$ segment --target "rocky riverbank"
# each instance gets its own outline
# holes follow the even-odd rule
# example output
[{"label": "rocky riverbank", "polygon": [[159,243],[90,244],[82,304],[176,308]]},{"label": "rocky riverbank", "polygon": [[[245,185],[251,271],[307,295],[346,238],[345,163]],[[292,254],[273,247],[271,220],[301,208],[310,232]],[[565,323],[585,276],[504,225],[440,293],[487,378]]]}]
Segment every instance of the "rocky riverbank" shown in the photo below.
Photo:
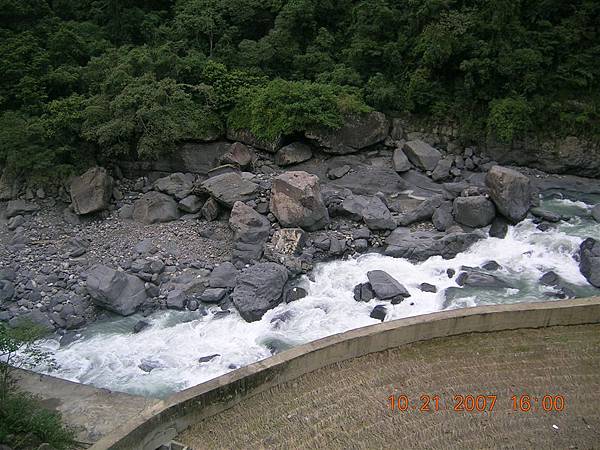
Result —
[{"label": "rocky riverbank", "polygon": [[[128,315],[138,312],[148,314],[161,308],[197,311],[218,303],[224,315],[235,310],[247,321],[255,321],[276,305],[302,298],[306,293],[294,283],[299,274],[310,274],[315,263],[373,251],[420,262],[434,255],[452,258],[486,235],[503,238],[509,225],[532,216],[541,231],[551,229],[558,222],[571,219],[539,208],[539,194],[556,191],[600,194],[600,180],[551,175],[534,170],[502,167],[477,148],[435,147],[418,138],[409,140],[399,123],[389,123],[384,116],[374,112],[365,121],[352,122],[336,133],[314,130],[295,142],[263,143],[246,132],[228,136],[236,142],[185,145],[168,163],[157,162],[145,167],[145,176],[131,178],[141,164],[94,168],[54,189],[12,188],[13,199],[0,206],[0,319],[13,325],[26,318],[61,333],[81,327],[107,314]],[[399,303],[411,295],[401,283],[380,270],[367,273],[369,282],[355,287],[355,300],[366,301],[375,298]],[[593,286],[600,287],[600,244],[590,235],[578,255],[582,273]],[[492,287],[499,282],[491,275],[469,267],[459,273],[449,273],[460,287]],[[371,316],[384,320],[385,308],[377,306]],[[590,215],[600,222],[600,206],[595,206]],[[550,273],[542,283],[560,286]],[[574,295],[565,287],[556,294],[565,297]],[[429,285],[422,290],[437,289]],[[203,153],[204,146],[213,150]]]}]

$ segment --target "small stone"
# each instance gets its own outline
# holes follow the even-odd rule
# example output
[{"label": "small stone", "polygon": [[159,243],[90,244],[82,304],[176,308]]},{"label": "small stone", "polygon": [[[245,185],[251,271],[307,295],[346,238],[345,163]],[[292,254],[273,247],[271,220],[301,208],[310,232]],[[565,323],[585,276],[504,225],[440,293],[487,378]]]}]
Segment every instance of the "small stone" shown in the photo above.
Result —
[{"label": "small stone", "polygon": [[370,317],[379,320],[383,322],[385,318],[387,315],[387,310],[385,306],[386,305],[378,305],[370,312]]},{"label": "small stone", "polygon": [[210,354],[212,355],[203,356],[199,358],[198,357],[198,362],[201,363],[209,362],[210,361],[222,355],[218,354]]},{"label": "small stone", "polygon": [[436,293],[437,291],[437,287],[434,285],[427,283],[421,283],[419,287],[421,291],[425,292]]}]

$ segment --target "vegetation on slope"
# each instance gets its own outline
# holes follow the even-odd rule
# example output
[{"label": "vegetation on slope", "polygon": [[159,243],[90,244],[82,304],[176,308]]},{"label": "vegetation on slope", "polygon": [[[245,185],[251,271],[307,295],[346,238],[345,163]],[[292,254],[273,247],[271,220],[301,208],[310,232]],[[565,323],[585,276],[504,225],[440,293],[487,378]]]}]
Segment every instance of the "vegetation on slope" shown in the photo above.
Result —
[{"label": "vegetation on slope", "polygon": [[1,0],[0,15],[0,164],[18,173],[63,171],[99,156],[131,155],[150,156],[172,149],[178,140],[215,137],[227,126],[245,126],[264,139],[313,125],[339,126],[344,114],[364,111],[369,107],[393,114],[407,112],[459,123],[465,136],[482,138],[486,133],[508,142],[530,131],[600,136],[599,110],[600,3],[594,0],[191,0]]}]

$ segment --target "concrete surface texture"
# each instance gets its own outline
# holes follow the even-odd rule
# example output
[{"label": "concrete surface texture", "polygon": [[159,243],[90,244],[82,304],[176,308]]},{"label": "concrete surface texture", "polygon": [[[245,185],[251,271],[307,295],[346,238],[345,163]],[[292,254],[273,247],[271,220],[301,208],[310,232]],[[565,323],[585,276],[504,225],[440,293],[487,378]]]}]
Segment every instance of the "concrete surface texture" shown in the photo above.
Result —
[{"label": "concrete surface texture", "polygon": [[[366,439],[390,431],[383,419],[382,404],[397,390],[406,388],[400,382],[413,383],[410,393],[440,395],[446,402],[448,393],[470,395],[486,394],[484,382],[489,378],[493,382],[487,389],[497,389],[498,412],[514,394],[526,393],[525,389],[540,388],[536,395],[563,395],[572,407],[567,414],[555,416],[567,421],[581,413],[581,423],[597,429],[598,381],[588,367],[600,367],[598,327],[582,327],[574,337],[567,331],[558,333],[552,345],[543,346],[545,332],[557,327],[600,323],[600,297],[565,301],[489,306],[448,311],[404,319],[361,328],[303,345],[183,391],[152,406],[96,443],[92,449],[153,450],[161,444],[179,436],[201,448],[209,447],[208,428],[202,428],[213,416],[220,417],[222,426],[247,437],[248,441],[230,440],[222,435],[218,446],[229,448],[231,443],[244,447],[296,446],[294,438],[281,436],[279,441],[268,440],[263,433],[276,433],[283,418],[291,422],[288,431],[296,428],[305,441],[319,446],[322,438],[328,447],[371,445],[380,441]],[[470,333],[492,333],[487,341],[458,341],[459,354],[454,356],[444,342],[410,360],[402,353],[418,342],[464,335]],[[451,425],[461,417],[457,411],[436,424],[439,435],[455,436],[459,446],[465,447],[468,433],[485,434],[485,429],[468,420]],[[416,423],[414,438],[427,441],[426,415],[403,416]],[[241,415],[224,417],[225,411],[239,404],[251,415],[260,416],[266,413],[266,423],[257,418],[249,421],[251,428],[244,429],[246,418],[240,409],[234,409]],[[515,423],[527,423],[529,415],[519,412],[518,422],[506,417],[503,423],[510,435]],[[362,395],[361,400],[351,403],[352,407],[345,409],[335,399],[348,395]],[[295,400],[281,397],[261,410],[259,401],[277,396],[278,392],[291,394]],[[339,380],[342,384],[315,395],[311,386],[326,386]],[[540,328],[538,334],[497,333],[508,330],[530,329]],[[523,448],[516,434],[507,438],[507,447]],[[365,425],[358,425],[350,416],[346,425],[344,416],[363,413]],[[500,442],[504,435],[498,434],[479,442],[484,448],[489,441]],[[399,445],[418,444],[404,439],[401,433],[394,433]],[[420,382],[433,373],[438,381],[428,385]],[[516,376],[517,384],[503,385],[502,379],[510,380],[509,374]],[[266,410],[277,408],[278,401],[283,405],[276,417]],[[331,432],[317,431],[328,427],[340,431],[339,439]],[[524,351],[530,340],[538,343],[534,350]],[[430,366],[426,359],[437,355],[439,359]],[[300,427],[301,419],[318,425]],[[464,358],[464,364],[454,364],[454,358]],[[555,371],[557,375],[555,385],[549,383]],[[576,429],[577,422],[568,422],[568,427]],[[206,440],[206,444],[197,445],[198,437]],[[325,370],[326,375],[319,378],[318,370]],[[491,359],[485,356],[491,352],[497,356]],[[559,345],[563,339],[568,343],[564,348]],[[358,428],[343,432],[347,426]],[[316,432],[312,441],[306,437]],[[548,433],[557,431],[552,426]]]},{"label": "concrete surface texture", "polygon": [[[597,448],[600,427],[600,324],[471,334],[422,342],[349,360],[320,369],[245,400],[230,409],[199,422],[186,430],[176,439],[194,449],[290,448],[410,448],[421,449],[444,448],[576,448],[580,449]],[[398,411],[398,397],[405,394],[400,406],[407,411]],[[517,396],[517,412],[513,408],[513,395]],[[393,395],[394,411],[390,406]]]},{"label": "concrete surface texture", "polygon": [[108,390],[60,379],[23,370],[16,370],[15,377],[19,388],[39,396],[42,400],[42,406],[61,413],[66,424],[76,432],[76,440],[83,444],[91,444],[97,441],[111,431],[137,415],[147,408],[155,404],[158,400]]}]

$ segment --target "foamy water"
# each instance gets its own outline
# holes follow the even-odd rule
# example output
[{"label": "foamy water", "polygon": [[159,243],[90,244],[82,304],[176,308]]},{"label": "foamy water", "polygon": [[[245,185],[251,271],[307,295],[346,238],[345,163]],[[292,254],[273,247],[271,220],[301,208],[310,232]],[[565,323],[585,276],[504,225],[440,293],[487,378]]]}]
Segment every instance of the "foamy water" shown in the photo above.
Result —
[{"label": "foamy water", "polygon": [[[204,316],[198,312],[160,312],[146,319],[152,325],[136,335],[131,332],[133,324],[142,317],[135,316],[92,325],[82,332],[82,339],[60,348],[57,340],[46,340],[43,345],[52,352],[59,367],[52,375],[105,388],[150,396],[162,396],[189,387],[269,356],[278,351],[323,337],[379,322],[368,316],[375,305],[386,304],[389,312],[386,321],[453,308],[485,304],[539,301],[551,288],[539,286],[538,280],[548,269],[557,272],[579,296],[598,294],[598,290],[589,285],[581,274],[573,257],[584,237],[600,237],[600,226],[589,217],[590,204],[562,198],[544,201],[543,207],[560,213],[579,216],[553,230],[541,233],[530,219],[510,228],[506,239],[486,238],[452,260],[445,260],[437,256],[420,263],[373,254],[365,255],[352,259],[321,264],[314,269],[314,282],[303,277],[301,284],[308,292],[308,297],[289,304],[283,304],[265,314],[259,322],[247,323],[235,312],[227,316],[216,318],[213,314],[220,309],[215,306]],[[474,289],[462,291],[461,296],[445,304],[444,288],[457,286],[456,282],[447,276],[446,269],[454,269],[458,274],[462,265],[476,267],[491,260],[498,262],[503,268],[492,273],[511,283],[513,288],[487,291]],[[384,270],[404,284],[412,296],[397,306],[376,299],[366,303],[353,300],[353,289],[356,284],[367,281],[366,272],[377,269]],[[437,286],[438,293],[421,292],[417,286],[425,282]],[[142,363],[150,363],[158,367],[147,373],[137,367]],[[221,355],[207,362],[199,363],[197,358],[214,354]]]}]

